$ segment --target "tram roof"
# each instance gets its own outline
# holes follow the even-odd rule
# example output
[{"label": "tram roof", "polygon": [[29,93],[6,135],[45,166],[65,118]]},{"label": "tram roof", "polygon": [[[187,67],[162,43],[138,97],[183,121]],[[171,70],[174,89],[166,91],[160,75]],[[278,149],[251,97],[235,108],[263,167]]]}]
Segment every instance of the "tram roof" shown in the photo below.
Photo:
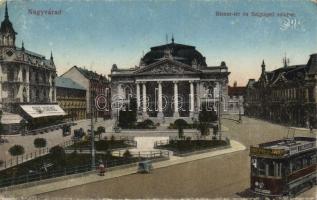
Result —
[{"label": "tram roof", "polygon": [[316,138],[310,137],[295,137],[293,138],[285,138],[281,140],[278,140],[259,144],[259,147],[251,147],[251,153],[252,155],[265,156],[271,156],[278,157],[288,155],[292,155],[316,148]]}]

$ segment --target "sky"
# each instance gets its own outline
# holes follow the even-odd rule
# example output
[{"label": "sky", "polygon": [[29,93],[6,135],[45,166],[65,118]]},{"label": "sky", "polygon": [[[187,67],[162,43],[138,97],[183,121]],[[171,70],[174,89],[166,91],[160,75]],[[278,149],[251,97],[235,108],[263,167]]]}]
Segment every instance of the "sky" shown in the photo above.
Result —
[{"label": "sky", "polygon": [[[82,0],[35,0],[8,0],[9,17],[17,34],[16,45],[20,48],[23,40],[26,49],[49,57],[52,50],[58,75],[62,74],[75,65],[87,68],[102,74],[109,74],[111,67],[114,63],[120,68],[129,68],[139,64],[140,58],[154,46],[166,44],[166,34],[169,42],[173,34],[176,43],[196,46],[196,49],[204,55],[209,66],[216,66],[225,61],[231,73],[229,77],[230,84],[237,80],[238,85],[245,85],[250,78],[258,78],[261,71],[261,65],[263,58],[269,71],[282,66],[282,59],[286,56],[290,61],[290,65],[303,64],[307,63],[310,54],[317,53],[317,3],[313,0],[214,0],[188,1],[184,0],[172,1],[154,0],[150,1]],[[216,12],[227,13],[240,13],[240,16],[217,16]],[[62,13],[54,15],[41,14],[41,11],[58,11]],[[4,15],[4,1],[1,0],[0,17]],[[242,16],[245,12],[249,16]],[[261,17],[261,13],[267,15]],[[38,11],[39,15],[33,14]]]}]

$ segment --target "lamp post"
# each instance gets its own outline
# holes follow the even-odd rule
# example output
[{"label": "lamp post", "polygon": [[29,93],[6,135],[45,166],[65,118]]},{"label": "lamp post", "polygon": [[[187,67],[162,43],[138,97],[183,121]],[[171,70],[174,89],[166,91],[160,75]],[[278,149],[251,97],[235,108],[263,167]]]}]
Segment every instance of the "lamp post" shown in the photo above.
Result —
[{"label": "lamp post", "polygon": [[239,116],[239,122],[241,123],[242,122],[241,113],[241,101],[239,98],[238,102]]},{"label": "lamp post", "polygon": [[222,81],[220,81],[219,84],[219,94],[218,109],[218,128],[219,136],[219,140],[221,140],[222,134],[222,130],[221,125],[222,127],[221,120],[221,110],[222,94]]},{"label": "lamp post", "polygon": [[[91,114],[91,130],[90,128],[91,134],[91,156],[92,158],[91,165],[93,171],[95,168],[95,152],[94,135],[94,121],[93,116],[94,118],[93,107],[93,98],[92,91],[90,92],[91,98],[90,108]],[[90,89],[92,89],[91,86]]]}]

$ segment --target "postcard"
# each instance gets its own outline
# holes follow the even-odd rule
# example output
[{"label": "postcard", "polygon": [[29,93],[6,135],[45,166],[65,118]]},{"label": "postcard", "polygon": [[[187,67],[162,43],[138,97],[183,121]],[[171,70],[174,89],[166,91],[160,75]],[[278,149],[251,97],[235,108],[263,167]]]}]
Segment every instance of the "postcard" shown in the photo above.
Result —
[{"label": "postcard", "polygon": [[224,199],[317,199],[317,149],[316,145],[317,123],[317,0],[134,0],[36,0],[0,0],[0,199]]}]

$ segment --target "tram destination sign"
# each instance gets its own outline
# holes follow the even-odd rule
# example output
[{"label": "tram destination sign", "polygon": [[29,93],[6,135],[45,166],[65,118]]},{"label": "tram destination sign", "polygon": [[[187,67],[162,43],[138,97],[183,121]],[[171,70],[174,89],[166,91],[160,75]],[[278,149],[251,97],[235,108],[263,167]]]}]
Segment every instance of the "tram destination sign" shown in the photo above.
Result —
[{"label": "tram destination sign", "polygon": [[292,155],[298,153],[302,151],[304,151],[315,148],[316,147],[316,143],[315,142],[312,142],[308,143],[300,145],[295,146],[290,148],[290,155]]},{"label": "tram destination sign", "polygon": [[276,157],[280,157],[286,154],[287,152],[285,150],[281,149],[269,149],[257,147],[250,147],[250,155],[253,156],[265,156]]}]

